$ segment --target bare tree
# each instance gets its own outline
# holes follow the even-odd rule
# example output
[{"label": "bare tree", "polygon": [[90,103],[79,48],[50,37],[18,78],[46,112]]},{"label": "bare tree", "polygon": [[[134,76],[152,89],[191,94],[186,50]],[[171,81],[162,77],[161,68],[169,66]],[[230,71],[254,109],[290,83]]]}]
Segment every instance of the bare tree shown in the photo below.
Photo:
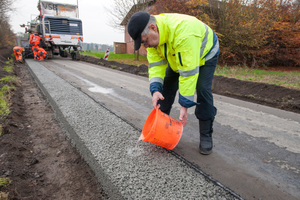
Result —
[{"label": "bare tree", "polygon": [[128,21],[132,14],[136,12],[145,10],[151,5],[154,0],[113,0],[113,5],[112,9],[109,9],[110,17],[111,19],[109,25],[116,29],[123,30]]},{"label": "bare tree", "polygon": [[0,18],[3,19],[7,17],[7,13],[10,11],[12,11],[12,7],[11,6],[14,1],[10,0],[0,0]]},{"label": "bare tree", "polygon": [[0,0],[0,48],[2,48],[13,44],[14,36],[13,32],[11,30],[10,23],[9,25],[8,18],[8,12],[13,11],[12,6],[13,1],[11,0]]}]

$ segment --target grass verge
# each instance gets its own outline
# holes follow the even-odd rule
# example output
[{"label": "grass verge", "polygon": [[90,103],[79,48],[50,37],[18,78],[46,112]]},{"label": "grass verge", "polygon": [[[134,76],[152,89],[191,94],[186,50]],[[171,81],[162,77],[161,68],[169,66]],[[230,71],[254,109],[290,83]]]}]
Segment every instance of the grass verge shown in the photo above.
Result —
[{"label": "grass verge", "polygon": [[[3,188],[4,188],[10,185],[12,182],[9,178],[1,177],[0,178],[0,189]],[[10,193],[1,192],[0,190],[0,200],[9,200],[8,196],[9,194]]]},{"label": "grass verge", "polygon": [[[17,77],[8,75],[10,76],[8,76],[2,77],[0,80],[0,121],[1,123],[3,119],[10,114],[11,96],[12,98],[13,92],[16,88],[14,87],[19,84],[19,80]],[[3,70],[9,73],[12,73],[13,71],[13,65],[10,60],[5,63],[9,65],[7,65],[3,67]],[[2,128],[3,128],[2,124],[0,124],[0,137],[2,134]]]},{"label": "grass verge", "polygon": [[293,89],[300,89],[300,71],[289,72],[271,71],[260,69],[252,68],[241,66],[218,66],[215,71],[215,75],[224,76],[229,78],[233,78],[248,81],[258,82],[271,84],[285,87]]},{"label": "grass verge", "polygon": [[10,185],[12,181],[8,178],[2,177],[0,179],[0,189],[2,187],[6,187]]},{"label": "grass verge", "polygon": [[[2,77],[0,80],[0,137],[2,134],[2,127],[3,127],[1,123],[4,118],[9,115],[10,112],[11,98],[13,90],[15,90],[15,84],[16,86],[19,82],[16,76],[7,76],[6,77]],[[13,59],[9,59],[11,60],[6,61],[7,66],[6,64],[3,68],[3,70],[9,73],[13,73]],[[0,189],[6,187],[10,185],[12,181],[8,178],[4,177],[0,177]],[[0,191],[0,200],[9,200],[9,193],[4,192]]]},{"label": "grass verge", "polygon": [[[136,56],[133,54],[114,54],[112,51],[109,55],[108,60],[110,61],[114,61],[122,63],[131,65],[135,65],[138,66],[143,64],[148,65],[148,62],[146,57],[144,56],[139,56],[139,60],[136,60]],[[104,58],[105,54],[105,51],[91,51],[89,52],[84,52],[81,54],[86,55],[93,56],[99,58]]]}]

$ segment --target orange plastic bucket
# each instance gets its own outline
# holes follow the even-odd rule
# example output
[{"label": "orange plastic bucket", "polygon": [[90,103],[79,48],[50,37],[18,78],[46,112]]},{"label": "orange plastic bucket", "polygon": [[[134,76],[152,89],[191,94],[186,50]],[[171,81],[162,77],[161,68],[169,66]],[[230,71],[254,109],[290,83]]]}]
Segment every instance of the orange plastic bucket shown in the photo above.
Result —
[{"label": "orange plastic bucket", "polygon": [[149,115],[144,125],[140,139],[141,140],[145,142],[149,142],[154,144],[171,150],[172,149],[177,145],[181,137],[183,129],[183,126],[181,122],[162,112],[160,109],[157,108],[152,110],[152,111]]}]

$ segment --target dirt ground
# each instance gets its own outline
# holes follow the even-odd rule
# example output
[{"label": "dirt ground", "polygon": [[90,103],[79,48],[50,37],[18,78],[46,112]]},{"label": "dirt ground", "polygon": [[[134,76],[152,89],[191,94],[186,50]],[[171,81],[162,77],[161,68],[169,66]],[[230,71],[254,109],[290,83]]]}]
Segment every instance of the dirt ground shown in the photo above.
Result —
[{"label": "dirt ground", "polygon": [[[18,200],[34,200],[41,199],[45,200],[62,199],[78,199],[95,200],[104,199],[105,195],[98,184],[95,175],[76,150],[69,142],[59,124],[55,119],[54,113],[32,79],[24,64],[16,64],[14,68],[16,76],[20,78],[20,83],[14,93],[12,100],[11,112],[4,122],[3,134],[0,138],[0,177],[5,177],[12,180],[12,184],[7,187],[0,187],[0,199],[2,200],[7,198],[1,198],[1,191],[3,196],[8,193],[9,199]],[[6,74],[3,70],[3,63],[0,62],[0,79]]]},{"label": "dirt ground", "polygon": [[[106,199],[106,195],[98,184],[94,174],[88,166],[82,159],[74,147],[71,146],[59,124],[56,120],[53,112],[42,94],[32,79],[24,64],[16,64],[14,68],[14,73],[20,80],[20,84],[17,86],[12,99],[11,113],[6,119],[1,122],[4,126],[3,130],[4,134],[0,137],[0,177],[6,177],[12,180],[12,184],[7,187],[0,187],[0,200],[1,200],[1,194],[8,193],[10,199],[20,200],[27,199],[83,199],[87,200],[91,199]],[[258,103],[294,112],[300,113],[300,90],[293,90],[271,85],[240,81],[216,76],[214,80],[213,89],[214,93],[228,96]],[[143,65],[138,67],[126,65],[120,63],[82,56],[82,60],[119,70],[125,71],[143,76],[147,76],[147,66]],[[3,62],[5,55],[0,57],[0,78],[8,74],[3,71]]]}]

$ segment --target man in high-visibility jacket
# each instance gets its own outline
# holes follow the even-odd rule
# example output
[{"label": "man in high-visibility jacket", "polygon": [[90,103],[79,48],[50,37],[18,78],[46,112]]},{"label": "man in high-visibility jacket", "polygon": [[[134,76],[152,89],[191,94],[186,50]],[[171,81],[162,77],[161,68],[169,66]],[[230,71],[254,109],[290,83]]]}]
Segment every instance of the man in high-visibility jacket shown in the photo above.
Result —
[{"label": "man in high-visibility jacket", "polygon": [[[130,19],[128,25],[128,32],[134,41],[135,50],[138,50],[142,43],[147,49],[147,57],[149,64],[149,69],[150,91],[152,95],[152,101],[153,107],[159,106],[164,113],[169,114],[176,95],[177,90],[179,90],[179,103],[181,106],[179,119],[185,127],[187,120],[187,109],[196,105],[195,114],[199,120],[200,138],[199,152],[206,155],[212,153],[213,143],[212,139],[213,127],[213,123],[217,110],[214,106],[212,93],[211,89],[213,76],[218,59],[219,51],[219,44],[217,36],[211,28],[196,18],[191,16],[180,14],[169,14],[151,15],[146,12],[136,12]],[[196,89],[197,95],[197,99],[194,103],[194,95]]]},{"label": "man in high-visibility jacket", "polygon": [[15,46],[13,49],[16,60],[18,62],[22,63],[23,62],[23,58],[22,54],[24,50],[24,48],[19,46]]}]

